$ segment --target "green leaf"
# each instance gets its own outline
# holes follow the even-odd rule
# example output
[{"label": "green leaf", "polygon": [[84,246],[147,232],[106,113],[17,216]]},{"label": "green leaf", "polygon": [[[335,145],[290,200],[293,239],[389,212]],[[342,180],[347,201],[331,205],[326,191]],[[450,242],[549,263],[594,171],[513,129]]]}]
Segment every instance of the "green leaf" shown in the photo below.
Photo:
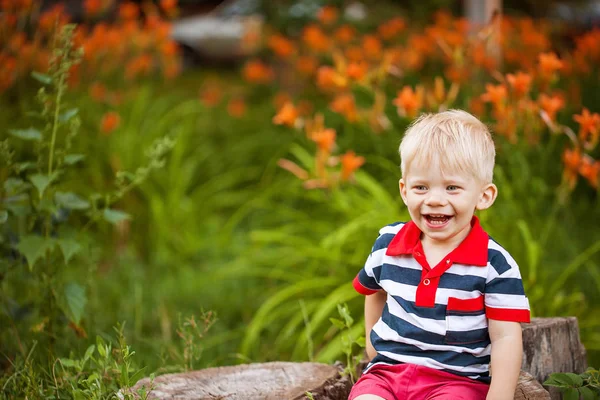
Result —
[{"label": "green leaf", "polygon": [[9,178],[5,181],[3,186],[8,195],[16,194],[18,191],[24,187],[24,181],[18,178]]},{"label": "green leaf", "polygon": [[366,347],[366,341],[365,337],[359,337],[359,338],[355,340],[355,343],[362,348]]},{"label": "green leaf", "polygon": [[67,265],[71,258],[81,250],[81,246],[76,240],[72,239],[61,239],[57,241]]},{"label": "green leaf", "polygon": [[29,179],[33,185],[37,188],[39,194],[39,198],[42,198],[43,194],[45,190],[50,184],[52,182],[52,178],[47,175],[39,174],[35,174],[30,176],[29,175]]},{"label": "green leaf", "polygon": [[343,330],[346,328],[346,327],[343,321],[340,320],[335,318],[329,318],[329,319],[333,325],[337,327],[338,329]]},{"label": "green leaf", "polygon": [[8,219],[8,212],[5,210],[0,210],[0,224],[6,223],[6,222]]},{"label": "green leaf", "polygon": [[61,114],[58,119],[59,119],[60,122],[66,122],[70,120],[73,117],[78,114],[78,109],[76,108],[72,108],[74,109],[70,109]]},{"label": "green leaf", "polygon": [[36,129],[32,127],[31,128],[19,130],[11,129],[9,131],[10,134],[18,138],[25,140],[31,140],[40,141],[42,138],[42,134]]},{"label": "green leaf", "polygon": [[82,286],[74,282],[69,282],[65,287],[64,292],[64,296],[66,309],[63,309],[72,322],[79,324],[87,301],[85,290]]},{"label": "green leaf", "polygon": [[104,345],[104,340],[99,336],[97,336],[96,339],[96,345],[99,353],[102,358],[106,357],[106,349]]},{"label": "green leaf", "polygon": [[584,386],[578,389],[583,398],[583,400],[592,400],[597,398],[597,397],[593,390],[586,386]]},{"label": "green leaf", "polygon": [[55,244],[53,240],[51,239],[36,235],[27,235],[22,237],[16,247],[16,248],[27,260],[30,271],[38,259],[44,256],[47,251],[53,248]]},{"label": "green leaf", "polygon": [[15,165],[17,170],[19,173],[24,171],[32,169],[36,167],[36,163],[32,162],[22,162],[24,163],[19,163]]},{"label": "green leaf", "polygon": [[105,209],[103,213],[103,216],[105,220],[113,224],[116,224],[124,220],[131,219],[130,215],[122,211],[111,209]]},{"label": "green leaf", "polygon": [[60,358],[60,363],[66,367],[76,367],[76,362],[73,360],[72,359]]},{"label": "green leaf", "polygon": [[72,165],[84,159],[86,155],[82,154],[69,154],[64,157],[64,162],[69,165]]},{"label": "green leaf", "polygon": [[583,385],[583,380],[578,374],[572,373],[565,373],[565,376],[569,378],[573,386],[579,387]]},{"label": "green leaf", "polygon": [[86,209],[90,207],[90,203],[80,197],[74,193],[70,192],[55,192],[55,200],[58,205],[71,209],[82,210]]},{"label": "green leaf", "polygon": [[577,391],[578,390],[573,388],[569,388],[565,390],[563,394],[563,400],[579,400],[579,392]]},{"label": "green leaf", "polygon": [[46,84],[51,84],[52,82],[52,78],[48,75],[34,71],[32,71],[31,76],[35,79],[41,83]]},{"label": "green leaf", "polygon": [[84,357],[82,361],[83,365],[84,366],[89,359],[90,359],[93,354],[95,350],[95,344],[94,346],[93,344],[89,346],[85,353]]}]

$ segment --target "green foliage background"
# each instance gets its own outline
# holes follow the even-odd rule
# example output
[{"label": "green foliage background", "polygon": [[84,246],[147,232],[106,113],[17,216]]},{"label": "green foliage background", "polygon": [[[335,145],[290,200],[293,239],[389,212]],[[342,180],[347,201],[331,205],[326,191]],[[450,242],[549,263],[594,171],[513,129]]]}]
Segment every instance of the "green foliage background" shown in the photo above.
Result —
[{"label": "green foliage background", "polygon": [[[109,136],[100,134],[96,124],[103,111],[83,93],[66,92],[66,102],[78,105],[79,133],[70,151],[87,157],[74,165],[61,185],[83,194],[110,192],[116,171],[133,171],[148,162],[143,150],[165,136],[173,140],[167,160],[124,196],[114,198],[109,207],[127,211],[131,219],[117,228],[109,223],[97,225],[81,239],[82,250],[60,269],[61,286],[72,281],[81,301],[49,316],[54,323],[52,336],[48,336],[40,306],[46,299],[44,291],[59,287],[30,272],[24,262],[15,262],[15,225],[2,224],[3,256],[12,255],[11,264],[3,260],[0,274],[1,324],[0,343],[3,390],[22,390],[12,385],[23,376],[42,387],[58,356],[66,372],[73,368],[83,371],[95,356],[95,369],[113,369],[112,362],[96,352],[110,340],[119,351],[115,357],[116,369],[125,369],[118,386],[132,385],[137,369],[130,361],[129,343],[136,351],[136,364],[147,367],[142,374],[269,360],[314,360],[328,362],[345,358],[342,332],[329,319],[337,316],[338,304],[347,303],[356,323],[349,328],[354,338],[361,335],[362,297],[353,291],[351,281],[364,262],[381,225],[409,218],[396,190],[399,177],[397,147],[408,120],[396,119],[392,130],[373,136],[366,127],[354,128],[329,111],[324,111],[327,124],[337,130],[339,147],[356,149],[368,160],[353,182],[330,190],[306,190],[298,180],[276,165],[282,156],[311,170],[313,147],[301,133],[275,126],[270,121],[275,112],[270,100],[275,88],[255,88],[248,100],[249,110],[241,120],[229,117],[224,105],[206,109],[198,100],[197,91],[209,74],[189,72],[167,87],[159,82],[142,83],[119,109],[123,124]],[[498,163],[495,173],[500,195],[493,208],[480,215],[485,228],[518,260],[535,317],[577,315],[591,365],[600,365],[600,249],[598,193],[582,184],[567,196],[560,188],[562,138],[552,137],[539,148],[509,144],[498,138]],[[18,104],[3,96],[0,111],[1,126],[26,129],[25,113],[35,106],[29,98]],[[16,160],[22,162],[33,155],[29,143],[10,138]],[[75,230],[86,226],[88,215],[75,213],[65,216],[64,225]],[[197,330],[188,315],[206,316],[205,310],[216,312],[217,322],[204,318],[206,330]],[[235,71],[216,71],[234,87],[243,84]],[[2,166],[2,200],[6,203],[8,167]],[[112,326],[124,320],[115,341]],[[71,321],[86,333],[68,326]],[[46,386],[44,395],[56,390]],[[54,208],[44,216],[53,217]]]}]

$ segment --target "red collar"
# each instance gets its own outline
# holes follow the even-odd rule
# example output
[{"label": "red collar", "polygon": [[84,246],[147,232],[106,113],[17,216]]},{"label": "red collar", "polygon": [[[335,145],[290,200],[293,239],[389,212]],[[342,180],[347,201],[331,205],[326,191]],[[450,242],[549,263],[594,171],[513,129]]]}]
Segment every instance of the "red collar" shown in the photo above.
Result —
[{"label": "red collar", "polygon": [[[478,266],[486,266],[488,261],[488,235],[481,226],[477,217],[473,216],[471,223],[472,227],[468,235],[447,257],[454,263],[457,263]],[[420,241],[421,232],[414,222],[410,221],[404,225],[394,237],[387,248],[386,255],[395,256],[409,254],[413,254],[414,248]]]}]

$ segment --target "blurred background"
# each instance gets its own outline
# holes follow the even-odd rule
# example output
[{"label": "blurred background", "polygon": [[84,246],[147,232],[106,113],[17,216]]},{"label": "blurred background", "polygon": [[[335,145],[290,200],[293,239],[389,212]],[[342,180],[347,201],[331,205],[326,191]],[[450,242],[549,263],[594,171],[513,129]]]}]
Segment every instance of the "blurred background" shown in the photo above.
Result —
[{"label": "blurred background", "polygon": [[[478,215],[487,231],[513,254],[520,266],[534,317],[577,316],[590,366],[600,366],[600,210],[598,198],[600,114],[600,1],[435,0],[405,1],[246,0],[72,1],[0,0],[0,348],[0,388],[10,397],[99,396],[133,384],[141,376],[216,366],[276,360],[347,361],[346,352],[361,354],[361,349],[342,338],[363,336],[362,300],[350,283],[362,266],[381,226],[410,218],[397,193],[399,170],[398,146],[407,125],[419,114],[453,108],[466,109],[492,127],[498,152],[495,178],[500,194],[493,208]],[[338,305],[346,305],[353,320],[343,329],[329,320],[339,317]]]}]

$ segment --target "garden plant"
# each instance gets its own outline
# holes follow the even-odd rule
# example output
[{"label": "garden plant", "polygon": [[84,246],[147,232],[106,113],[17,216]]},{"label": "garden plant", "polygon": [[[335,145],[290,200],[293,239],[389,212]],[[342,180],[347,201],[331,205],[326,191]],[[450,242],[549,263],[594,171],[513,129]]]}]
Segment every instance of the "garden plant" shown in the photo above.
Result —
[{"label": "garden plant", "polygon": [[[568,39],[560,26],[545,21],[506,15],[480,27],[441,9],[416,22],[395,2],[357,22],[341,7],[316,7],[303,24],[267,23],[260,35],[251,32],[241,40],[253,53],[236,66],[183,70],[182,52],[170,38],[171,19],[178,17],[177,1],[138,2],[95,0],[82,1],[82,16],[75,25],[62,4],[43,9],[34,0],[2,1],[0,25],[0,241],[0,389],[7,398],[110,398],[120,391],[126,397],[139,377],[222,365],[277,360],[344,361],[351,371],[363,341],[362,300],[350,283],[365,260],[380,226],[409,218],[398,194],[399,165],[398,146],[405,128],[420,113],[454,108],[467,109],[492,127],[498,151],[495,178],[501,191],[494,207],[479,216],[493,237],[509,249],[519,263],[534,317],[577,316],[590,365],[600,365],[600,236],[599,232],[600,132],[600,30],[593,30]],[[597,389],[595,369],[584,376],[556,376],[549,383],[584,392]]]}]

